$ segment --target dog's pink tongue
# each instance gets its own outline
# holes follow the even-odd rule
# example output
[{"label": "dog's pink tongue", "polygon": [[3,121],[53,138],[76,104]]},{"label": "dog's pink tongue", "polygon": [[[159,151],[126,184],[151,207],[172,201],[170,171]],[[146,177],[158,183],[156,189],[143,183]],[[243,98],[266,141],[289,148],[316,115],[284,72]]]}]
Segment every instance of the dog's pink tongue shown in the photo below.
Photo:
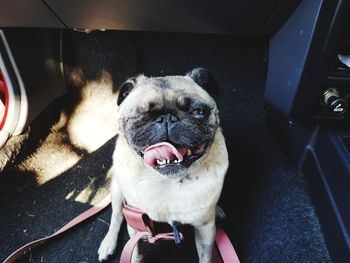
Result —
[{"label": "dog's pink tongue", "polygon": [[156,165],[156,160],[174,160],[176,159],[180,161],[183,161],[183,157],[187,151],[187,147],[181,147],[177,148],[171,144],[167,142],[162,142],[150,146],[145,150],[144,155],[144,159],[147,165],[152,166]]}]

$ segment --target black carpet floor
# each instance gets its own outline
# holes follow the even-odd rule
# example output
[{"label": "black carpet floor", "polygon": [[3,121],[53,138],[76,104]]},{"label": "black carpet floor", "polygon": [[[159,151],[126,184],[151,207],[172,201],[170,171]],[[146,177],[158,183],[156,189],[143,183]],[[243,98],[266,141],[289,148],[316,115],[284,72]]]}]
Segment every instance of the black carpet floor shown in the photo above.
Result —
[{"label": "black carpet floor", "polygon": [[[220,86],[220,94],[217,100],[221,114],[221,121],[230,155],[230,166],[220,203],[226,214],[226,218],[221,222],[229,234],[236,247],[242,262],[331,262],[307,187],[306,179],[293,168],[275,143],[264,124],[263,95],[267,66],[264,52],[267,46],[267,42],[250,39],[235,39],[230,37],[147,33],[117,33],[113,32],[82,34],[68,31],[65,36],[67,60],[67,75],[72,67],[81,67],[88,79],[95,79],[102,68],[111,74],[116,87],[126,78],[140,72],[150,76],[182,74],[196,66],[202,66],[212,70]],[[5,169],[1,177],[0,208],[0,260],[4,259],[9,253],[19,246],[29,241],[49,234],[90,206],[66,197],[70,194],[77,195],[88,186],[95,192],[109,184],[105,174],[111,164],[111,160],[115,139],[110,140],[94,153],[81,153],[82,159],[72,167],[57,177],[39,185],[35,185],[35,175],[21,172],[19,163],[43,140],[34,131],[45,131],[44,138],[50,132],[51,116],[56,116],[67,100],[61,98],[48,107],[44,113],[32,124],[31,131],[20,155],[10,166]],[[27,253],[19,262],[97,262],[97,249],[107,231],[111,212],[110,208],[59,238]],[[147,262],[197,262],[192,239],[188,238],[183,249],[178,249],[168,243],[149,249]],[[121,247],[128,237],[124,226],[120,235],[118,250],[110,262],[117,262]],[[34,183],[26,187],[18,187],[22,177],[30,177]],[[113,54],[125,54],[120,57]]]}]

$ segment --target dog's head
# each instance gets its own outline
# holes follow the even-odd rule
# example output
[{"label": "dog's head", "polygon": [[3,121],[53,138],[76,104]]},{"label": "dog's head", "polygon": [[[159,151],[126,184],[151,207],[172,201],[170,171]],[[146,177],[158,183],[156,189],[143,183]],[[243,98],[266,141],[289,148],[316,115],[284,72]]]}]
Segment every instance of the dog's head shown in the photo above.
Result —
[{"label": "dog's head", "polygon": [[152,167],[161,174],[174,178],[186,175],[194,164],[199,164],[212,145],[219,123],[218,111],[215,101],[209,94],[217,92],[215,80],[208,70],[201,68],[196,68],[184,76],[146,77],[142,75],[128,80],[121,86],[117,103],[119,107],[119,121],[120,133],[125,137],[127,142],[134,152],[142,158],[146,165]]}]

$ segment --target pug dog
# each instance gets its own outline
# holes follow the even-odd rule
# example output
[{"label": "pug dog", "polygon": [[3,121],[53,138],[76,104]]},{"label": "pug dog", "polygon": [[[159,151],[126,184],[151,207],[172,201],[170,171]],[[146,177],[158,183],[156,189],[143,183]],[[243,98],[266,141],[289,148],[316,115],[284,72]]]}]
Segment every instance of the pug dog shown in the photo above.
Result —
[{"label": "pug dog", "polygon": [[[117,100],[118,108],[119,133],[113,156],[113,164],[110,170],[112,177],[111,191],[112,201],[112,214],[109,230],[102,242],[98,251],[100,261],[106,260],[115,251],[119,230],[123,219],[122,208],[124,199],[131,206],[141,209],[154,221],[170,223],[175,221],[181,224],[191,224],[194,228],[196,246],[200,263],[211,262],[212,251],[216,230],[215,222],[216,206],[222,190],[224,179],[228,166],[228,155],[220,124],[217,106],[211,94],[217,90],[215,81],[211,73],[203,68],[197,68],[182,76],[148,77],[142,75],[128,80],[121,86]],[[132,262],[138,262],[142,261],[142,253],[134,252]],[[128,226],[129,236],[135,235],[136,231]]]}]

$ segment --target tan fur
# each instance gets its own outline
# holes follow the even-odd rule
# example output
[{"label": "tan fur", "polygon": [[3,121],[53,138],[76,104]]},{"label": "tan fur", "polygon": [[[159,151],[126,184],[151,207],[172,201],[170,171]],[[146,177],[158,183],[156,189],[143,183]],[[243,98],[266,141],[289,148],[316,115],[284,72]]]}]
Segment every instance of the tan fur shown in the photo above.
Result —
[{"label": "tan fur", "polygon": [[[208,217],[214,216],[210,213],[215,213],[215,207],[220,195],[224,178],[228,165],[228,156],[223,137],[221,131],[218,131],[214,143],[207,154],[193,164],[190,168],[188,173],[188,177],[176,179],[170,179],[158,174],[155,170],[145,165],[142,159],[134,154],[134,153],[127,145],[124,139],[120,138],[114,153],[113,180],[117,180],[120,188],[126,200],[134,206],[146,211],[153,220],[165,222],[178,221],[182,223],[191,224],[208,221]],[[136,164],[131,171],[130,164]],[[115,191],[112,187],[111,192]]]},{"label": "tan fur", "polygon": [[[112,185],[111,190],[113,211],[111,225],[109,230],[99,249],[99,261],[105,260],[115,249],[122,216],[121,212],[122,200],[126,199],[129,204],[146,212],[152,220],[171,223],[173,220],[183,224],[189,224],[194,225],[196,245],[200,263],[210,262],[215,233],[215,212],[217,203],[220,196],[225,176],[228,166],[228,154],[221,128],[217,129],[212,144],[205,154],[188,168],[185,176],[177,178],[170,178],[160,174],[154,169],[146,165],[144,160],[131,148],[123,135],[123,122],[127,122],[131,118],[135,118],[142,112],[148,111],[150,106],[162,108],[164,103],[176,100],[179,104],[185,95],[193,96],[212,106],[213,110],[210,117],[210,123],[218,125],[218,110],[213,99],[189,77],[178,76],[166,77],[170,82],[170,88],[160,90],[156,81],[139,75],[137,82],[139,83],[127,98],[127,102],[121,104],[118,114],[120,133],[113,156],[113,165],[110,170],[112,177]],[[138,262],[143,258],[136,252],[133,256],[133,262]],[[129,234],[133,235],[135,231],[129,230]]]},{"label": "tan fur", "polygon": [[164,101],[177,101],[180,103],[185,96],[191,95],[201,99],[214,107],[214,111],[211,117],[212,119],[217,118],[218,111],[214,99],[198,85],[196,85],[190,77],[176,76],[170,76],[166,77],[170,84],[169,88],[161,91],[154,79],[140,75],[137,79],[138,84],[133,92],[128,96],[128,100],[134,103],[124,103],[120,105],[118,117],[121,118],[132,118],[137,116],[142,111],[149,111],[149,104],[155,103],[157,108],[162,108]]}]

